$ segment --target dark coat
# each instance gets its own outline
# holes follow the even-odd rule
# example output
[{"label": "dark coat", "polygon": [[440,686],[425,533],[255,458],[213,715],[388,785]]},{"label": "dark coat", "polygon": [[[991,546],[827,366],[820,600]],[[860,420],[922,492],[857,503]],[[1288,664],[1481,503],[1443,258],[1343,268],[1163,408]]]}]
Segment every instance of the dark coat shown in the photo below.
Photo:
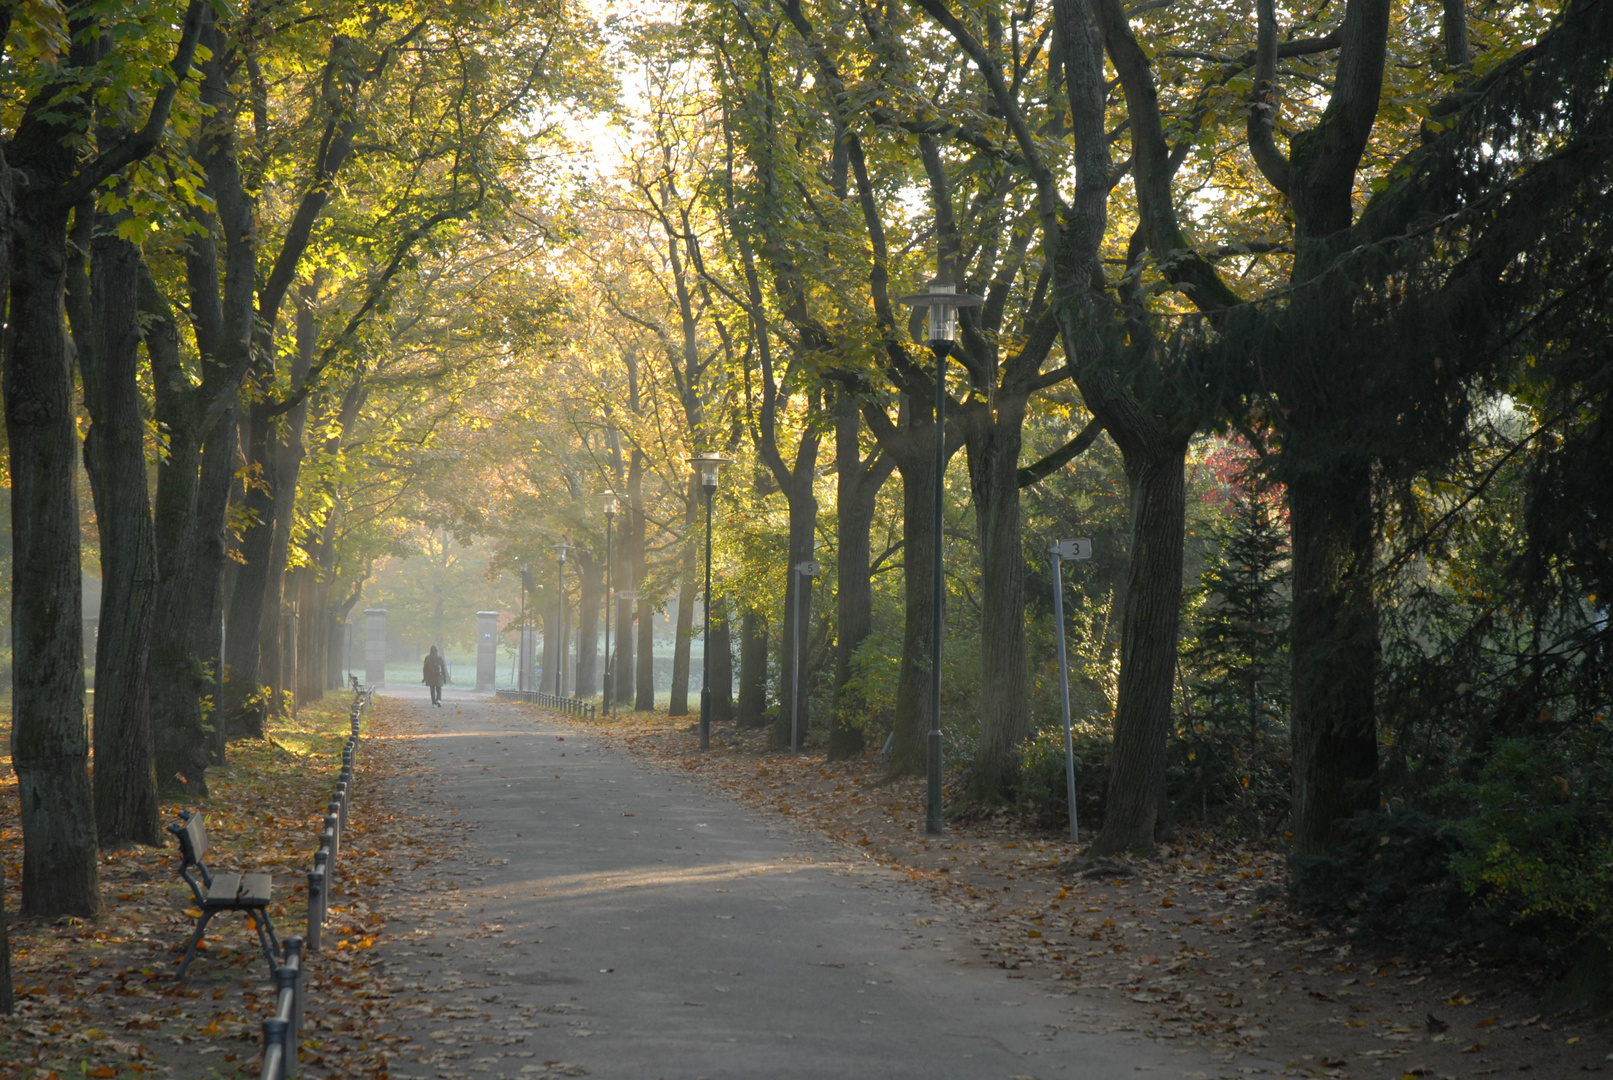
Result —
[{"label": "dark coat", "polygon": [[446,664],[444,658],[439,654],[428,654],[425,659],[423,667],[423,680],[428,686],[440,687],[448,681]]}]

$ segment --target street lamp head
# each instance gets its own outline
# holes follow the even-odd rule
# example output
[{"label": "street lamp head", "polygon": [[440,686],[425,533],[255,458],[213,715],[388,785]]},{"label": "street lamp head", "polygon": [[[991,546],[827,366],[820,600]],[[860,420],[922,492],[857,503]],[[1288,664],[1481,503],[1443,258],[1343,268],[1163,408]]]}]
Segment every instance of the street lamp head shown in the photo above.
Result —
[{"label": "street lamp head", "polygon": [[567,552],[574,550],[574,546],[563,542],[553,545],[553,549],[557,552],[558,560],[562,565],[567,561]]},{"label": "street lamp head", "polygon": [[917,341],[919,330],[918,323],[921,312],[925,315],[926,341],[934,348],[946,348],[957,341],[957,316],[959,308],[979,306],[983,302],[982,298],[957,292],[954,284],[938,277],[929,281],[926,292],[902,297],[901,302],[914,306],[913,333]]},{"label": "street lamp head", "polygon": [[603,512],[608,519],[612,518],[618,511],[620,502],[619,497],[613,490],[608,489],[598,495]]},{"label": "street lamp head", "polygon": [[718,486],[719,472],[721,468],[732,461],[731,456],[718,452],[709,452],[689,458],[690,463],[700,480],[701,485],[709,495],[713,494]]}]

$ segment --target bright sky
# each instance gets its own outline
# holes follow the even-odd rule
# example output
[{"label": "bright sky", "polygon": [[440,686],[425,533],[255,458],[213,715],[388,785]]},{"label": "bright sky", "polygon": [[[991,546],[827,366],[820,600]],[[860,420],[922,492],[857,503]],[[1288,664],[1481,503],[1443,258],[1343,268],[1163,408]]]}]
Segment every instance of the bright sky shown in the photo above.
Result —
[{"label": "bright sky", "polygon": [[[622,39],[633,25],[648,20],[669,20],[677,18],[681,5],[671,0],[581,0],[582,6],[603,28],[621,88],[623,105],[629,114],[639,114],[643,101],[643,81],[636,69],[621,62]],[[610,176],[621,163],[625,153],[625,135],[608,115],[576,116],[570,134],[574,139],[593,148],[590,170],[597,175]]]}]

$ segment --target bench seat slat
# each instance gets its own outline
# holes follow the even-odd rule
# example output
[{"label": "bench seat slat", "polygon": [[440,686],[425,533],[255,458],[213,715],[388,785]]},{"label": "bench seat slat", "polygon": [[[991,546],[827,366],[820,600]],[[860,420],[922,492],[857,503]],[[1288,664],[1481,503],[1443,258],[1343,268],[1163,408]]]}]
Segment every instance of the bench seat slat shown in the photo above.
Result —
[{"label": "bench seat slat", "polygon": [[240,886],[242,874],[230,872],[216,872],[211,875],[211,882],[205,901],[208,906],[233,905]]},{"label": "bench seat slat", "polygon": [[206,898],[206,907],[238,909],[268,906],[272,897],[272,875],[261,873],[240,874],[234,873],[215,873]]}]

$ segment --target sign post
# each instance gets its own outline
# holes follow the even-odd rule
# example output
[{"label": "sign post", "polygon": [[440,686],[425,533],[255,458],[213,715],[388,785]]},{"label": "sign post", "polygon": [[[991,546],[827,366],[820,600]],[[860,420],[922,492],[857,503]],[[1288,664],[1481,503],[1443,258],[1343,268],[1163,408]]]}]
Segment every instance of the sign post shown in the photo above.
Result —
[{"label": "sign post", "polygon": [[1049,550],[1054,568],[1054,611],[1056,624],[1059,661],[1059,675],[1064,736],[1066,782],[1072,842],[1079,843],[1079,834],[1068,679],[1065,631],[1062,598],[1062,561],[1066,559],[1079,560],[1091,558],[1091,539],[1079,538],[1056,541]]}]

